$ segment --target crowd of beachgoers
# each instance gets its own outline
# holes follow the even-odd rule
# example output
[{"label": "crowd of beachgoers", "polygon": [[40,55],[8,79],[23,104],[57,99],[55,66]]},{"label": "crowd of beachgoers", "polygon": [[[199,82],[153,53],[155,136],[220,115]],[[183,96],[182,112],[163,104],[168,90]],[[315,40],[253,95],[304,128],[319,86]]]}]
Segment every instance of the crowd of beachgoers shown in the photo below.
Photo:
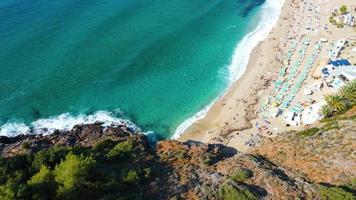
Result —
[{"label": "crowd of beachgoers", "polygon": [[[347,19],[353,19],[356,14],[355,6],[350,1],[348,5],[327,4],[332,1],[309,2],[305,1],[300,4],[300,8],[306,20],[296,23],[286,44],[287,49],[283,59],[283,63],[277,74],[277,77],[271,82],[269,95],[263,98],[259,105],[257,112],[258,116],[254,124],[257,134],[269,137],[287,130],[295,130],[310,125],[323,118],[322,108],[326,103],[323,96],[335,93],[343,86],[356,79],[356,31],[354,23],[350,23],[349,20],[345,20],[345,26],[339,27],[330,22],[330,18],[325,14],[330,13],[330,16],[335,16],[344,9],[347,9],[342,16],[347,16]],[[258,139],[253,139],[245,143],[252,147]]]},{"label": "crowd of beachgoers", "polygon": [[[222,143],[242,151],[248,150],[250,146],[254,146],[264,137],[273,137],[288,130],[298,130],[310,125],[322,118],[321,108],[325,105],[324,96],[335,93],[344,85],[356,78],[356,30],[354,22],[356,14],[356,1],[338,0],[286,0],[277,24],[268,37],[255,48],[251,55],[250,63],[246,72],[215,105],[211,108],[206,117],[196,123],[182,135],[181,140],[195,140],[213,143]],[[333,22],[334,17],[338,19],[337,23],[342,23],[343,27]]]}]

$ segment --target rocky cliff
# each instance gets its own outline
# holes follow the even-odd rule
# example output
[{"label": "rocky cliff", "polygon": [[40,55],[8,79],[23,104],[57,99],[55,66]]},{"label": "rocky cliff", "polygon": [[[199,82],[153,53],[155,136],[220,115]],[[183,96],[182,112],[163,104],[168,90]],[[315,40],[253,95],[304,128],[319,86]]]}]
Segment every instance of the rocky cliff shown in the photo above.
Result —
[{"label": "rocky cliff", "polygon": [[[319,129],[311,135],[306,136],[296,133],[285,134],[271,141],[267,141],[249,154],[243,154],[224,146],[190,142],[184,143],[168,140],[159,142],[155,148],[149,145],[147,137],[140,133],[136,133],[123,126],[104,128],[99,124],[85,125],[79,125],[67,132],[57,132],[49,136],[35,135],[13,137],[15,138],[0,137],[1,162],[5,168],[0,170],[0,193],[1,199],[76,199],[79,192],[81,198],[94,199],[248,199],[354,199],[352,187],[335,187],[331,185],[338,184],[347,185],[355,176],[355,122],[351,119],[346,119],[328,129]],[[39,177],[43,177],[43,169],[47,169],[49,179],[45,185],[53,182],[52,196],[45,195],[41,197],[41,190],[31,185]],[[77,160],[78,166],[88,165],[86,172],[68,173],[75,168],[72,160]],[[70,186],[60,177],[66,175],[73,181]],[[22,164],[16,168],[19,157],[26,156]],[[18,170],[23,174],[20,179],[16,179]],[[320,181],[330,184],[326,186],[319,185]],[[56,150],[61,147],[65,149]]]}]

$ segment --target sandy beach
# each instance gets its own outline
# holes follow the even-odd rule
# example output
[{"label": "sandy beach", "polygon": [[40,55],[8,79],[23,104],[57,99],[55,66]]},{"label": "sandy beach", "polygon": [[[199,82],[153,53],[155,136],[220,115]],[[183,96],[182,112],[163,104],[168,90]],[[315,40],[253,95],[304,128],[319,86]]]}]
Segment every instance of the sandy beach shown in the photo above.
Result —
[{"label": "sandy beach", "polygon": [[[332,26],[328,22],[331,10],[336,9],[341,5],[348,5],[352,7],[356,2],[341,0],[318,0],[317,2],[309,0],[286,0],[283,6],[278,22],[265,40],[261,42],[256,46],[251,54],[250,60],[245,72],[210,109],[204,118],[196,122],[183,133],[178,140],[183,141],[198,141],[208,143],[220,143],[235,148],[240,151],[246,151],[263,137],[274,137],[276,132],[280,133],[287,130],[297,130],[306,125],[291,126],[286,126],[282,119],[272,119],[268,122],[263,116],[263,112],[260,105],[266,97],[273,98],[277,95],[273,90],[273,82],[278,79],[279,73],[285,64],[285,59],[288,49],[291,49],[294,42],[300,44],[295,48],[304,48],[302,57],[308,58],[312,57],[313,61],[302,85],[296,92],[296,96],[291,102],[292,105],[302,100],[303,93],[302,89],[314,82],[311,76],[311,72],[322,62],[327,62],[326,48],[327,44],[320,47],[315,52],[310,44],[321,44],[320,38],[325,38],[329,41],[339,40],[342,37],[353,39],[356,35],[354,31],[347,31]],[[320,100],[325,93],[331,92],[326,90],[321,94],[316,94],[313,98]],[[291,63],[296,62],[298,55],[291,55],[289,62]],[[261,127],[263,123],[267,123],[267,131],[261,131]],[[306,61],[302,61],[300,66],[306,66]],[[307,38],[308,44],[303,47],[303,43]],[[291,67],[286,67],[288,72]],[[349,56],[351,60],[355,56]]]}]

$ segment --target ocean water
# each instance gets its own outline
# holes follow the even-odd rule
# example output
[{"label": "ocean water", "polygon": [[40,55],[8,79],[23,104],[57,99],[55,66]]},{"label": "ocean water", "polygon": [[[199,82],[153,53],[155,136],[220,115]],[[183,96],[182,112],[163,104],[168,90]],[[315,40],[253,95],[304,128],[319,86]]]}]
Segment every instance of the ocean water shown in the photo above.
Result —
[{"label": "ocean water", "polygon": [[[152,131],[162,138],[170,138],[183,122],[203,109],[221,94],[231,82],[231,76],[236,77],[243,68],[238,63],[248,57],[248,48],[244,49],[240,59],[235,56],[239,44],[265,20],[262,15],[270,12],[263,7],[270,1],[275,2],[280,0],[201,0],[85,0],[1,0],[0,8],[0,135],[14,135],[22,133],[29,133],[31,129],[41,129],[45,132],[55,129],[71,128],[74,124],[101,121],[108,123],[134,123],[144,131]],[[246,46],[254,44],[250,39]]]}]

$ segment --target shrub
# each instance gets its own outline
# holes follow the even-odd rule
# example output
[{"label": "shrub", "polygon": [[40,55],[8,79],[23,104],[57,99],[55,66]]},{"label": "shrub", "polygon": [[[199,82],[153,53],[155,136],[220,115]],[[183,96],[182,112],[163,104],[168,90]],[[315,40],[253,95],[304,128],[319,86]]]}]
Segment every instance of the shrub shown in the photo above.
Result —
[{"label": "shrub", "polygon": [[356,190],[356,178],[352,178],[354,179],[351,179],[351,184],[350,182],[349,186],[352,190]]},{"label": "shrub", "polygon": [[13,183],[8,183],[4,185],[0,185],[0,198],[3,200],[11,200],[15,199],[15,193],[16,195],[14,185]]},{"label": "shrub", "polygon": [[23,150],[28,150],[30,148],[30,144],[29,143],[25,141],[25,142],[22,143],[21,146]]},{"label": "shrub", "polygon": [[114,147],[106,154],[108,159],[127,159],[134,150],[134,145],[129,141],[125,141],[118,144]]},{"label": "shrub", "polygon": [[342,14],[346,14],[347,12],[347,6],[346,5],[342,5],[340,8],[340,13]]},{"label": "shrub", "polygon": [[320,195],[323,200],[354,200],[356,197],[355,195],[350,192],[346,191],[343,189],[339,187],[328,187],[323,185],[319,185],[318,187]]},{"label": "shrub", "polygon": [[99,152],[105,154],[109,152],[113,147],[115,144],[115,142],[110,139],[106,139],[99,141],[94,145],[93,150],[95,152]]},{"label": "shrub", "polygon": [[241,168],[237,170],[236,170],[230,178],[232,180],[236,182],[243,182],[247,180],[253,176],[253,174],[251,170]]},{"label": "shrub", "polygon": [[204,159],[203,162],[205,165],[209,166],[213,164],[214,163],[212,159],[209,157],[208,157]]},{"label": "shrub", "polygon": [[327,131],[335,129],[338,129],[339,127],[338,121],[332,121],[330,122],[325,124],[322,128],[323,131]]},{"label": "shrub", "polygon": [[315,135],[320,129],[316,127],[308,129],[302,131],[298,133],[298,135],[303,136],[309,137]]},{"label": "shrub", "polygon": [[331,116],[333,112],[333,110],[329,107],[331,106],[326,105],[325,104],[322,108],[321,112],[323,116],[327,118]]},{"label": "shrub", "polygon": [[146,168],[142,171],[144,171],[144,177],[147,179],[151,178],[151,169],[150,168]]},{"label": "shrub", "polygon": [[225,184],[220,189],[218,194],[220,199],[225,200],[257,200],[257,199],[250,191],[246,189],[242,189],[236,188],[232,186]]},{"label": "shrub", "polygon": [[133,183],[139,181],[140,179],[137,171],[135,170],[130,170],[124,178],[124,181],[129,183]]}]

